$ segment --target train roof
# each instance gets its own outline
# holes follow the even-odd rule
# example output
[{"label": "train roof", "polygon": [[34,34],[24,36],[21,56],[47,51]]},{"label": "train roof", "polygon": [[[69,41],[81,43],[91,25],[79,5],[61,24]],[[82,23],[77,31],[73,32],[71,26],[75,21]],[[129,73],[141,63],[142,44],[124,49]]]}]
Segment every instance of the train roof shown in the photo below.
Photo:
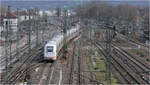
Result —
[{"label": "train roof", "polygon": [[52,41],[56,41],[61,39],[63,36],[62,34],[58,34],[60,35],[56,35],[56,36],[52,38]]},{"label": "train roof", "polygon": [[50,40],[46,45],[56,45],[56,41],[54,41]]},{"label": "train roof", "polygon": [[[62,33],[58,33],[60,34],[54,36],[46,45],[56,45],[57,47],[57,44],[61,42],[63,38],[64,37]],[[79,29],[79,28],[78,24],[76,27],[73,27],[75,26],[71,27],[71,29],[67,30],[67,34],[70,34],[71,32],[71,34],[75,32]]]},{"label": "train roof", "polygon": [[61,34],[59,34],[55,36],[46,44],[50,44],[48,45],[52,44],[50,45],[56,45],[60,42],[63,37],[63,35]]}]

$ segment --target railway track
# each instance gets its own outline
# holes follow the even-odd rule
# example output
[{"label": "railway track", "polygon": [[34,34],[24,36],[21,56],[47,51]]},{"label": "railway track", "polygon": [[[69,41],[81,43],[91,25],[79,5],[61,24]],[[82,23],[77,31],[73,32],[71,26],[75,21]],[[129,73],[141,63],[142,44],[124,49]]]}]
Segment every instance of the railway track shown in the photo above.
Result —
[{"label": "railway track", "polygon": [[140,45],[144,47],[149,49],[149,46],[146,45],[135,41],[131,39],[129,39],[130,41],[138,45]]},{"label": "railway track", "polygon": [[[32,70],[29,68],[33,68],[37,66],[36,64],[34,65],[30,65],[31,63],[35,58],[35,57],[39,57],[44,54],[41,52],[43,52],[41,47],[34,47],[36,46],[35,41],[36,43],[36,39],[33,39],[31,42],[31,50],[33,47],[33,52],[32,50],[31,54],[27,54],[28,50],[28,45],[26,44],[22,46],[20,46],[19,53],[21,53],[21,57],[22,55],[23,57],[25,59],[20,62],[17,63],[19,63],[17,67],[11,69],[11,71],[7,73],[6,77],[4,77],[3,82],[5,84],[10,84],[15,83],[19,80],[24,78],[26,76],[24,75],[27,71]],[[19,59],[17,55],[16,57],[17,53],[16,50],[14,50],[10,53],[12,53],[12,58],[13,58],[12,60],[16,59],[15,60],[15,61]],[[0,63],[1,63],[5,62],[6,58],[3,58]],[[11,62],[10,61],[9,66],[14,63],[15,62]],[[39,66],[43,64],[38,64]],[[9,54],[9,51],[8,52]]]},{"label": "railway track", "polygon": [[[130,67],[122,62],[122,60],[120,60],[113,56],[111,56],[112,61],[111,62],[113,66],[116,70],[117,72],[118,70],[118,72],[122,78],[127,82],[125,83],[132,84],[148,84],[142,79],[141,78],[141,77],[132,71]],[[99,50],[106,56],[107,56],[105,52],[101,50],[105,48],[101,47],[103,46],[98,43],[98,42],[94,44],[96,45],[94,46],[98,47]],[[127,73],[124,73],[125,72]]]},{"label": "railway track", "polygon": [[[52,79],[52,75],[56,75],[55,76],[59,74],[55,74],[58,72],[59,69],[60,73],[60,77],[59,84],[61,84],[62,78],[62,69],[55,67],[60,64],[59,63],[58,61],[62,62],[65,61],[61,56],[63,55],[63,49],[61,49],[57,57],[57,60],[50,64],[48,64],[50,63],[46,64],[46,66],[41,74],[41,78],[39,83],[40,85],[43,84],[49,84],[58,83],[53,81],[54,79],[56,81],[57,80],[56,77],[53,77]],[[67,44],[73,40],[74,38],[70,40]]]},{"label": "railway track", "polygon": [[[80,79],[81,80],[80,74],[81,74],[80,70],[81,71],[80,69],[82,68],[80,66],[81,60],[80,56],[81,57],[80,53],[81,49],[80,50],[79,45],[78,48],[78,56],[77,54],[78,58],[78,84],[80,85],[81,83]],[[80,44],[78,40],[78,45]]]},{"label": "railway track", "polygon": [[30,71],[32,71],[39,67],[43,65],[45,63],[35,63],[37,64],[33,64],[29,66],[28,67],[21,70],[20,69],[20,73],[19,71],[16,78],[15,76],[15,80],[14,82],[13,80],[14,84],[23,80],[23,81],[28,83],[30,79],[31,78],[27,78],[30,77],[30,73],[29,75]]},{"label": "railway track", "polygon": [[[78,56],[77,56],[76,51],[77,51],[77,46],[76,45],[77,45],[77,40],[82,36],[78,36],[76,37],[70,41],[69,47],[70,48],[68,52],[68,55],[70,57],[70,59],[68,59],[68,61],[71,64],[69,65],[69,74],[68,74],[69,76],[68,76],[68,84],[72,84],[75,83],[75,82],[78,83],[78,77],[77,76],[75,76],[74,71],[75,71],[75,69],[78,69],[78,68],[75,68],[78,67],[78,65],[76,66],[76,62],[78,60]],[[71,44],[73,44],[71,45]],[[77,58],[76,58],[77,57]],[[76,67],[75,66],[76,66]]]},{"label": "railway track", "polygon": [[149,77],[149,71],[150,73],[149,69],[150,70],[149,66],[146,65],[139,60],[135,59],[137,58],[135,57],[129,53],[117,46],[113,44],[113,46],[112,47],[116,50],[114,51],[118,51],[114,53],[117,57],[118,56],[117,58],[121,59],[123,62],[124,63],[128,65],[128,68],[129,66],[131,70],[132,68],[132,71],[136,73],[138,75],[145,81],[148,83],[150,82]]},{"label": "railway track", "polygon": [[[90,72],[90,77],[88,78],[92,84],[97,84],[98,85],[103,83],[98,82],[101,80],[97,80],[96,75],[95,71],[96,72],[100,72],[99,71],[93,70],[91,70],[90,67],[88,72]],[[93,61],[92,57],[87,55],[89,57],[89,61],[91,65],[93,65],[93,63],[92,59]],[[90,53],[90,51],[88,49],[87,51]],[[93,67],[94,66],[92,66],[92,67]],[[94,69],[95,69],[95,68],[94,67]]]},{"label": "railway track", "polygon": [[[122,82],[125,82],[129,84],[130,84],[130,82],[127,78],[126,79],[122,73],[123,72],[125,72],[113,63],[115,63],[117,62],[112,63],[111,61],[111,63],[112,65],[115,70],[118,71],[118,72],[121,77],[118,78],[122,78],[120,79],[124,81]],[[128,72],[127,75],[129,74]]]},{"label": "railway track", "polygon": [[[131,81],[126,77],[125,78],[125,73],[124,75],[122,71],[125,69],[120,70],[122,69],[118,68],[119,67],[115,65],[117,64],[113,64],[116,63],[111,61],[111,63],[113,66],[114,68],[115,66],[116,71],[120,74],[121,78],[125,80],[126,82],[123,83],[130,84]],[[105,56],[107,56],[105,52],[103,52],[105,51],[101,49],[103,49],[99,44],[95,43],[93,43],[98,49],[100,53],[101,53]],[[130,74],[129,72],[128,74]],[[119,70],[118,71],[118,69],[119,69]]]},{"label": "railway track", "polygon": [[46,63],[44,68],[43,68],[42,72],[40,76],[41,77],[39,81],[39,85],[45,84],[49,84],[50,82],[50,75],[51,77],[50,73],[51,75],[51,70],[54,64],[52,63]]},{"label": "railway track", "polygon": [[[140,82],[136,79],[135,78],[132,74],[132,73],[129,72],[131,71],[128,71],[130,69],[123,67],[125,66],[121,65],[120,61],[119,61],[116,59],[112,57],[112,59],[111,63],[113,66],[119,73],[122,77],[126,77],[124,79],[127,83],[125,84],[140,84]],[[127,69],[128,69],[128,70],[127,70]]]},{"label": "railway track", "polygon": [[[128,43],[130,43],[134,45],[139,45],[144,47],[148,49],[149,49],[149,46],[146,45],[134,40],[130,39],[127,40],[129,40]],[[127,37],[123,36],[125,35],[119,34],[117,32],[118,35],[125,39],[127,39]]]},{"label": "railway track", "polygon": [[[140,78],[137,80],[141,80],[142,81],[138,83],[142,83],[143,85],[143,83],[147,84],[150,83],[149,76],[149,70],[150,70],[149,66],[145,65],[144,63],[139,60],[134,56],[129,53],[120,47],[118,46],[114,43],[112,43],[112,45],[110,46],[112,46],[114,50],[113,49],[114,55],[117,57],[113,57],[119,60],[117,61],[121,60],[121,64],[126,64],[129,69],[131,69],[131,72],[136,73],[134,74],[138,76],[135,78]],[[104,39],[106,38],[102,37],[103,40],[106,40]],[[144,75],[143,75],[140,73],[144,73]],[[131,40],[130,43],[132,44],[134,43],[131,43]],[[113,67],[116,69],[118,68]],[[140,44],[138,43],[137,43],[135,44]]]},{"label": "railway track", "polygon": [[81,57],[82,55],[81,56],[79,52],[81,51],[79,47],[79,43],[80,45],[79,41],[75,41],[78,40],[79,40],[80,36],[76,38],[72,41],[73,46],[72,44],[71,48],[68,53],[70,58],[69,61],[70,64],[69,69],[70,67],[69,71],[68,84],[79,84],[79,85],[84,83],[84,76],[82,79],[82,75],[83,75],[81,70],[82,66],[81,63],[82,65],[82,61],[81,61],[83,57]]},{"label": "railway track", "polygon": [[[28,44],[27,43],[25,44],[19,48],[19,52],[22,52],[28,48]],[[14,57],[18,54],[17,53],[16,49],[11,52],[12,56],[13,57]],[[36,41],[35,40],[37,39],[33,39],[31,43],[31,46],[35,47],[32,45],[34,45]],[[11,53],[9,51],[8,49],[8,53]]]},{"label": "railway track", "polygon": [[[130,60],[136,64],[137,64],[138,67],[142,69],[144,72],[145,70],[149,71],[150,67],[147,65],[141,62],[140,60],[136,59],[136,57],[126,51],[120,47],[113,43],[112,46],[114,49],[120,53],[125,56]],[[136,63],[140,63],[138,64]]]},{"label": "railway track", "polygon": [[[9,61],[12,61],[8,64],[10,65],[14,63],[15,61],[19,60],[20,57],[17,56],[18,54],[16,50],[16,49],[12,51],[11,54],[12,59]],[[28,51],[28,47],[29,45],[27,43],[25,44],[24,45],[19,47],[19,53],[20,55],[18,56],[21,56]],[[36,38],[34,38],[31,42],[31,49],[35,47],[36,46],[35,42],[36,44]],[[2,57],[0,61],[0,64],[5,62],[6,61],[6,57]],[[53,29],[49,30],[53,32],[54,30]],[[49,35],[44,36],[47,37],[49,38]],[[8,54],[9,55],[10,55],[9,52],[10,53],[8,49]],[[50,39],[46,39],[46,41],[48,40]],[[41,42],[40,41],[40,43],[41,43]]]},{"label": "railway track", "polygon": [[12,83],[16,82],[19,78],[21,76],[24,74],[28,67],[27,66],[31,64],[32,60],[36,57],[41,56],[43,51],[42,50],[41,46],[40,48],[35,48],[33,52],[32,53],[28,55],[27,53],[26,58],[27,59],[25,59],[15,68],[10,72],[8,74],[5,78],[4,81],[5,79],[4,83],[8,84],[6,83]]},{"label": "railway track", "polygon": [[51,80],[51,75],[52,77],[51,73],[53,73],[54,68],[52,68],[54,64],[52,64],[50,65],[48,71],[49,69],[48,75],[46,80],[46,84],[50,84]]},{"label": "railway track", "polygon": [[[87,67],[89,66],[86,67],[87,64],[85,60],[86,60],[86,54],[84,53],[85,49],[84,48],[80,48],[80,46],[84,46],[86,42],[83,42],[82,38],[79,38],[81,39],[77,41],[77,45],[79,45],[74,47],[77,47],[75,51],[76,53],[77,51],[76,55],[76,59],[77,63],[76,62],[77,66],[76,71],[73,73],[76,74],[76,83],[80,85],[81,84],[100,84],[100,82],[96,79],[96,75],[93,73],[94,72]],[[82,36],[83,38],[83,35]],[[92,65],[92,62],[91,63]]]},{"label": "railway track", "polygon": [[73,82],[73,74],[74,66],[74,62],[75,52],[74,54],[75,48],[75,43],[73,43],[73,50],[72,48],[73,52],[72,50],[72,55],[70,53],[70,56],[72,56],[71,63],[69,76],[69,84],[72,84]]},{"label": "railway track", "polygon": [[[21,57],[18,57],[17,54],[18,54],[16,50],[13,50],[13,52],[11,52],[11,59],[10,62],[8,63],[8,66],[11,66],[12,64],[15,63],[17,60],[19,60]],[[26,44],[19,48],[19,53],[21,54],[19,56],[23,56],[23,54],[27,53],[28,50],[28,44]],[[2,63],[6,62],[6,57],[2,57],[0,61],[0,64],[2,64]],[[31,49],[34,48],[36,45],[34,44],[35,43],[35,39],[31,42]],[[10,53],[10,52],[7,52]],[[8,54],[9,55],[9,54]]]},{"label": "railway track", "polygon": [[41,77],[39,81],[39,85],[45,84],[43,85],[47,84],[45,85],[50,84],[51,84],[52,76],[54,72],[54,70],[58,70],[53,68],[56,66],[57,66],[58,62],[56,61],[60,60],[61,56],[63,55],[62,50],[61,50],[58,55],[57,58],[57,60],[55,61],[50,61],[52,62],[49,61],[45,63],[45,67],[43,69],[41,74],[40,72],[40,77]]}]

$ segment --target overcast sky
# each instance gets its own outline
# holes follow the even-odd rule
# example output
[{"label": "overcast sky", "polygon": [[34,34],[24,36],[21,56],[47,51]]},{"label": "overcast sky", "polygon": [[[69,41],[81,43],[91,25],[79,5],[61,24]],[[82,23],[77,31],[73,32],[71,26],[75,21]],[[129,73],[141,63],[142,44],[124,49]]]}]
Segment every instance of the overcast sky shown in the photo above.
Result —
[{"label": "overcast sky", "polygon": [[[1,1],[100,1],[98,0],[0,0]],[[150,1],[150,0],[101,0],[104,1]]]}]

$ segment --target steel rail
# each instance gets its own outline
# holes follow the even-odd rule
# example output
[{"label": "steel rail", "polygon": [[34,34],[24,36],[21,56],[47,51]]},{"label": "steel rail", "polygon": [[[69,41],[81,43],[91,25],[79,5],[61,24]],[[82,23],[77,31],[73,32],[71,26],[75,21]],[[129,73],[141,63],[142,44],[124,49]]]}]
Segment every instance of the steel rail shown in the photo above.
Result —
[{"label": "steel rail", "polygon": [[[28,54],[25,60],[24,58],[24,62],[23,60],[20,65],[9,73],[6,77],[5,80],[9,80],[11,78],[17,73],[19,72],[19,69],[20,71],[22,67],[26,62],[31,63],[29,62],[30,60],[31,62],[32,58],[36,57],[32,55],[38,55],[39,54],[37,50],[41,50],[41,48],[37,48],[39,49],[35,48],[38,49],[34,51],[34,52],[29,55]],[[6,82],[8,81],[4,81]],[[35,54],[36,53],[38,54]]]}]

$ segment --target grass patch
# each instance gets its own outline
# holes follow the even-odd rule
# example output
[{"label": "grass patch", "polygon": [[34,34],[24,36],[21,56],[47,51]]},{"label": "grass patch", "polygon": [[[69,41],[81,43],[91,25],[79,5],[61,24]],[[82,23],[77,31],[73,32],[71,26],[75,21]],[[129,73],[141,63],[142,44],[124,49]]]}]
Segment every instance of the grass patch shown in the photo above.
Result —
[{"label": "grass patch", "polygon": [[96,59],[95,57],[96,63],[96,67],[100,69],[101,70],[106,70],[106,67],[103,59],[99,57],[97,57]]},{"label": "grass patch", "polygon": [[[93,52],[89,52],[88,59],[87,57],[87,62],[89,66],[90,70],[94,70],[94,68],[97,68],[97,70],[106,71],[106,68],[103,57],[102,56],[104,55],[100,54],[94,55]],[[96,74],[96,79],[100,81],[101,83],[106,84],[107,84],[106,79],[105,75],[106,77],[106,72],[95,72]],[[111,74],[111,81],[113,85],[119,84],[117,82],[117,79],[113,76],[115,75]],[[93,61],[94,60],[96,64],[95,66],[91,64],[90,60],[90,56],[94,56],[94,57]]]},{"label": "grass patch", "polygon": [[90,59],[88,55],[87,62],[87,63],[89,67],[90,71],[93,70],[94,70],[94,68],[90,61]]},{"label": "grass patch", "polygon": [[125,47],[129,47],[130,45],[128,43],[122,42],[116,42],[117,45]]}]

